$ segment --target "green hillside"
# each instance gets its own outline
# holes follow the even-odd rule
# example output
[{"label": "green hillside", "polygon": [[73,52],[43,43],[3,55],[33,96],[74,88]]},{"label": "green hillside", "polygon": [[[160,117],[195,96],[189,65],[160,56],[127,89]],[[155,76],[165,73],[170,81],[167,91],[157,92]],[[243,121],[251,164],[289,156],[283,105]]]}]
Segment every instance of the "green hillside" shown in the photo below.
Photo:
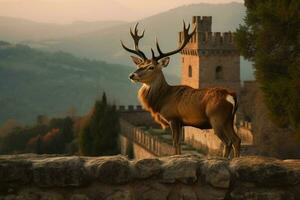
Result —
[{"label": "green hillside", "polygon": [[36,50],[24,45],[13,45],[4,42],[0,42],[0,105],[1,109],[0,116],[0,123],[5,120],[13,118],[23,122],[32,122],[38,114],[55,115],[59,115],[63,114],[71,107],[75,107],[79,114],[86,113],[96,99],[103,91],[107,92],[109,99],[113,99],[116,104],[136,104],[136,86],[132,85],[128,79],[128,74],[134,69],[126,66],[115,64],[109,64],[105,62],[77,58],[70,54],[62,52],[49,53]]}]

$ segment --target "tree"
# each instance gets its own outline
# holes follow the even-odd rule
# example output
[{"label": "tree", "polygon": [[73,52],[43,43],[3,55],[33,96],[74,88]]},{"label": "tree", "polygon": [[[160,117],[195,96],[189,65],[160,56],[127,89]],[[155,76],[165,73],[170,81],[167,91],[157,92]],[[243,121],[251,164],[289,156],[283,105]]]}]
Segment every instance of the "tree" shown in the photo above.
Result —
[{"label": "tree", "polygon": [[104,92],[102,98],[103,99],[96,101],[91,113],[82,128],[79,135],[79,141],[80,153],[84,155],[98,156],[99,155],[111,155],[119,153],[118,143],[119,123],[119,117],[115,106],[108,104],[105,93]]},{"label": "tree", "polygon": [[246,58],[254,62],[255,74],[257,80],[260,84],[264,95],[264,101],[269,111],[272,121],[280,127],[285,128],[289,128],[300,136],[300,57],[299,53],[300,47],[300,0],[245,0],[245,5],[247,9],[245,20],[245,24],[239,27],[235,35],[235,39],[242,55]]}]

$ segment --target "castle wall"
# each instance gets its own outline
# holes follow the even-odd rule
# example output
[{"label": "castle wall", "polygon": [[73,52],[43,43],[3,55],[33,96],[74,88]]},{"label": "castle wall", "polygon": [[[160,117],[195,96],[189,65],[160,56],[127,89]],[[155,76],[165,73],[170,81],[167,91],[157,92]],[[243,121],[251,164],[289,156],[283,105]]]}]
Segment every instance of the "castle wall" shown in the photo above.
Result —
[{"label": "castle wall", "polygon": [[[213,129],[202,130],[197,128],[191,127],[184,127],[184,142],[191,145],[192,146],[197,149],[204,154],[213,155],[217,155],[221,156],[223,151],[223,145],[221,141],[214,133]],[[241,139],[242,148],[241,152],[246,154],[251,153],[255,153],[252,151],[254,151],[252,147],[253,143],[253,136],[251,128],[251,123],[245,122],[239,125],[236,130],[238,135]],[[250,149],[251,147],[251,152],[247,149]]]},{"label": "castle wall", "polygon": [[129,157],[130,158],[139,159],[154,158],[158,156],[139,144],[133,141],[132,141],[125,136],[121,134],[119,136],[120,142],[120,146],[121,154]]},{"label": "castle wall", "polygon": [[[220,86],[228,88],[238,92],[240,91],[240,57],[236,55],[232,54],[228,54],[230,55],[216,55],[202,56],[200,59],[200,75],[198,79],[200,87],[203,88],[209,87]],[[221,78],[217,80],[216,73],[216,69],[219,65],[220,66],[222,70]]]},{"label": "castle wall", "polygon": [[119,106],[118,110],[120,114],[120,117],[127,120],[127,121],[136,126],[159,127],[161,127],[156,123],[155,123],[149,112],[141,108],[143,107],[140,106],[136,106],[130,105],[128,106]]},{"label": "castle wall", "polygon": [[142,159],[153,158],[157,157],[157,156],[153,154],[146,149],[136,143],[133,143],[133,152],[134,156],[133,156],[134,158],[139,160]]},{"label": "castle wall", "polygon": [[132,151],[133,145],[131,141],[126,137],[124,135],[120,134],[119,137],[119,141],[120,151],[122,155],[127,155],[130,157],[132,156],[130,155]]},{"label": "castle wall", "polygon": [[192,145],[193,147],[197,149],[204,154],[215,155],[222,155],[222,143],[219,138],[215,135],[213,130],[211,129],[203,130],[192,127],[184,127],[184,139],[185,143]]},{"label": "castle wall", "polygon": [[120,143],[121,151],[122,155],[127,155],[127,156],[135,158],[135,159],[150,158],[158,156],[164,156],[173,155],[175,151],[174,147],[170,144],[164,142],[156,136],[150,135],[152,134],[147,133],[142,129],[133,125],[124,119],[121,119],[120,122],[122,133],[121,131],[120,138]]},{"label": "castle wall", "polygon": [[253,145],[254,143],[254,138],[253,134],[252,125],[250,122],[242,121],[241,121],[239,126],[238,129],[238,135],[239,135],[241,139],[243,144],[246,145]]}]

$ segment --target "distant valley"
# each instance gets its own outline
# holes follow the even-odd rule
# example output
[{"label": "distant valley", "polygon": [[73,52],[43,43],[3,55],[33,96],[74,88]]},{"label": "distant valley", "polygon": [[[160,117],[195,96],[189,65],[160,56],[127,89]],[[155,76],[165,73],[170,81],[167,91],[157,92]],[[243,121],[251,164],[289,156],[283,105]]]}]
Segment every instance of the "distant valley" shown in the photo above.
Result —
[{"label": "distant valley", "polygon": [[78,58],[70,54],[62,52],[49,53],[36,50],[24,45],[13,45],[2,41],[0,44],[0,103],[1,110],[0,115],[0,123],[8,119],[15,119],[22,122],[32,122],[37,115],[47,115],[52,116],[63,115],[71,108],[75,108],[79,114],[85,114],[91,107],[97,98],[101,96],[103,91],[107,92],[110,102],[117,104],[137,104],[136,93],[137,85],[132,85],[128,79],[128,74],[133,71],[133,68],[127,66],[116,64],[109,64],[105,62]]}]

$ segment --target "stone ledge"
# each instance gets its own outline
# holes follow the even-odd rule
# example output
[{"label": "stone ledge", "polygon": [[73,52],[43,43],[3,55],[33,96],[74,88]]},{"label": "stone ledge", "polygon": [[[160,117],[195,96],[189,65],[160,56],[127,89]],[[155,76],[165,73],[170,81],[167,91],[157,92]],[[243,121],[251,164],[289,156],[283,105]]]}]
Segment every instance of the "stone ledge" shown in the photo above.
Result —
[{"label": "stone ledge", "polygon": [[25,155],[16,155],[0,156],[0,199],[108,199],[226,199],[297,199],[300,195],[300,160],[278,160],[273,158],[259,157],[254,156],[237,158],[229,161],[221,158],[208,158],[191,155],[185,155],[139,160],[129,160],[125,157],[120,155],[105,157],[89,157],[24,154]]}]

